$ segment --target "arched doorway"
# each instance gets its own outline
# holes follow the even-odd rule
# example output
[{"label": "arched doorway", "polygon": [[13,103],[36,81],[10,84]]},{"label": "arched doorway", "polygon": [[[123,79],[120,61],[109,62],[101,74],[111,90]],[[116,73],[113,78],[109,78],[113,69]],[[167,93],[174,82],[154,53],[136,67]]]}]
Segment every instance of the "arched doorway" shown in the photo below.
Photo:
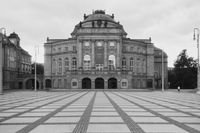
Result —
[{"label": "arched doorway", "polygon": [[86,78],[82,79],[82,89],[91,89],[91,79],[89,78]]},{"label": "arched doorway", "polygon": [[117,79],[115,78],[110,78],[108,81],[108,89],[117,89]]},{"label": "arched doorway", "polygon": [[46,89],[47,88],[51,88],[51,80],[50,79],[46,79],[45,82]]},{"label": "arched doorway", "polygon": [[[34,89],[35,87],[35,80],[33,79],[28,79],[26,82],[26,89]],[[40,82],[36,81],[37,87],[38,90],[39,88],[39,83]]]},{"label": "arched doorway", "polygon": [[104,89],[104,79],[102,78],[96,78],[95,81],[95,89]]}]

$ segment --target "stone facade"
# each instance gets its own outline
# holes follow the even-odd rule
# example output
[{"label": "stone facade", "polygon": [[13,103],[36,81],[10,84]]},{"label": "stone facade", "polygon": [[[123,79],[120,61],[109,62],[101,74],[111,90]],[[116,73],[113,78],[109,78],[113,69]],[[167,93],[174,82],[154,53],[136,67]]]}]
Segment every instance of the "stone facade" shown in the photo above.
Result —
[{"label": "stone facade", "polygon": [[8,36],[5,35],[0,33],[0,37],[2,41],[0,42],[2,47],[2,52],[0,52],[2,60],[1,61],[2,65],[2,69],[3,73],[2,72],[3,80],[3,89],[22,89],[24,85],[23,84],[23,80],[31,75],[31,55],[26,51],[20,46],[20,40],[19,36],[15,33],[13,33]]},{"label": "stone facade", "polygon": [[[75,26],[74,31],[71,33],[72,37],[67,39],[51,39],[47,38],[47,42],[44,44],[45,52],[44,69],[45,83],[44,87],[48,88],[79,89],[81,88],[86,89],[114,89],[118,88],[122,89],[126,89],[147,88],[151,89],[155,88],[155,83],[159,88],[157,81],[155,78],[155,73],[161,75],[160,71],[161,61],[161,55],[154,56],[156,52],[160,54],[161,50],[155,47],[150,38],[148,39],[131,39],[126,37],[127,34],[124,30],[122,25],[114,20],[114,15],[105,14],[103,10],[98,10],[89,15],[84,15],[84,20]],[[167,56],[165,53],[165,70],[167,70]],[[167,84],[167,76],[164,77]]]}]

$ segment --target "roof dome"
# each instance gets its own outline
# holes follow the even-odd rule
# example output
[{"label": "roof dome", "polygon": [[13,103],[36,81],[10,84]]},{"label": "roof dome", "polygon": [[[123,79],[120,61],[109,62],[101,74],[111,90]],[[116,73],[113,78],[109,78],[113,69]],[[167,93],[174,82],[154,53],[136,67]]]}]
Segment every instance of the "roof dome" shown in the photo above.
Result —
[{"label": "roof dome", "polygon": [[9,37],[10,38],[19,38],[18,34],[17,34],[14,32],[10,34]]},{"label": "roof dome", "polygon": [[112,13],[112,16],[104,13],[106,12],[102,10],[97,10],[95,11],[91,14],[87,16],[85,14],[84,17],[84,21],[83,22],[93,21],[97,20],[101,20],[108,21],[116,23],[114,19],[114,15]]}]

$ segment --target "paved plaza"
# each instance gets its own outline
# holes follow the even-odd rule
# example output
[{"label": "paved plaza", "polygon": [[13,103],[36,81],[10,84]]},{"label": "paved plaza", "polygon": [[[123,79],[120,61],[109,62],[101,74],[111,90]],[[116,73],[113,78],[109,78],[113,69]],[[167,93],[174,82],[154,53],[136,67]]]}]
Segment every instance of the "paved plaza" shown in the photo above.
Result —
[{"label": "paved plaza", "polygon": [[0,96],[0,133],[28,133],[26,132],[35,133],[90,133],[200,133],[200,95],[192,93],[164,92],[139,92],[117,91],[85,91],[63,92],[42,92],[21,91],[19,92],[10,92]]}]

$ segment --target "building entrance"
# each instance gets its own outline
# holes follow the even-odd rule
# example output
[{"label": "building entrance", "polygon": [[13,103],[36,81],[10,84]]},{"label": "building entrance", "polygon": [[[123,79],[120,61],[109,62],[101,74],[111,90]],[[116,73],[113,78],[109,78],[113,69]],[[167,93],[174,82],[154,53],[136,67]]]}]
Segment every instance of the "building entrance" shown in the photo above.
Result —
[{"label": "building entrance", "polygon": [[110,78],[108,81],[108,89],[117,89],[117,79],[115,78]]},{"label": "building entrance", "polygon": [[95,81],[95,89],[104,89],[104,79],[102,78],[96,78]]},{"label": "building entrance", "polygon": [[89,78],[84,78],[82,81],[82,89],[91,89],[91,79]]}]

